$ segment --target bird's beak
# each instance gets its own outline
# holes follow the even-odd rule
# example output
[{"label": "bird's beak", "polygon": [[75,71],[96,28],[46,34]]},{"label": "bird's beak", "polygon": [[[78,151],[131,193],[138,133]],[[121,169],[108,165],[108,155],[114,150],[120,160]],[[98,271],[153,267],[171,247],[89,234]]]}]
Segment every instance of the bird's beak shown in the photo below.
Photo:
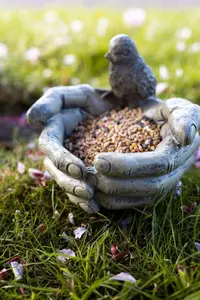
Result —
[{"label": "bird's beak", "polygon": [[111,61],[112,57],[110,52],[107,52],[104,57],[110,61]]}]

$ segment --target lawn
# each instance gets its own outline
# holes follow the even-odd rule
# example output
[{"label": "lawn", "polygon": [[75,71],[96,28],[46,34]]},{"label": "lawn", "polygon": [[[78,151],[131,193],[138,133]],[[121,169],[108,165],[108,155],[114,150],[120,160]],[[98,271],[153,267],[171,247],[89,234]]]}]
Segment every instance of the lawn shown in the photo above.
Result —
[{"label": "lawn", "polygon": [[[13,299],[71,299],[76,300],[99,299],[178,299],[193,300],[200,299],[200,253],[197,248],[200,242],[200,170],[193,168],[184,176],[181,196],[176,198],[173,193],[156,206],[117,212],[102,211],[94,216],[89,216],[73,205],[69,203],[65,194],[54,182],[32,178],[30,167],[44,172],[42,164],[43,157],[33,142],[23,145],[18,144],[16,136],[16,148],[11,152],[1,149],[0,157],[0,271],[5,268],[6,272],[0,272],[0,300]],[[129,34],[134,38],[142,56],[153,69],[159,83],[166,83],[166,89],[159,96],[163,99],[176,96],[187,98],[193,102],[200,103],[199,71],[200,67],[200,40],[199,33],[200,11],[147,11],[145,22],[136,28],[123,22],[123,11],[89,10],[69,10],[61,11],[33,11],[1,12],[0,31],[0,89],[1,113],[19,113],[25,110],[50,86],[85,82],[98,86],[108,86],[107,73],[107,62],[103,57],[106,52],[109,40],[114,34],[122,32]],[[10,261],[14,259],[23,264],[24,273],[21,280],[16,280],[12,271]],[[113,276],[122,272],[130,274],[133,282],[112,280]],[[73,231],[80,227],[86,229],[81,238],[77,239]],[[69,256],[63,257],[57,252],[67,248]],[[74,215],[74,223],[69,217],[69,213]]]}]

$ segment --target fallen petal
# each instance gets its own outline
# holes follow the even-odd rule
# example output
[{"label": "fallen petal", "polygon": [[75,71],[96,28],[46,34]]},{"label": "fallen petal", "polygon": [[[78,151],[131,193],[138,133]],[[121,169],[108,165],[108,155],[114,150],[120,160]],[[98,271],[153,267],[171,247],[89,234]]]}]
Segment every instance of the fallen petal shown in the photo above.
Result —
[{"label": "fallen petal", "polygon": [[7,274],[7,270],[5,268],[1,270],[0,273],[0,280],[5,280]]},{"label": "fallen petal", "polygon": [[27,147],[28,149],[32,149],[36,148],[36,144],[33,142],[29,142],[31,143],[28,143]]},{"label": "fallen petal", "polygon": [[24,288],[20,287],[20,291],[23,296],[25,295],[25,291]]},{"label": "fallen petal", "polygon": [[72,280],[68,279],[66,280],[68,287],[72,290],[73,289],[73,285]]},{"label": "fallen petal", "polygon": [[196,242],[195,241],[195,245],[198,252],[200,252],[200,243]]},{"label": "fallen petal", "polygon": [[42,223],[43,224],[40,224],[38,228],[41,233],[42,233],[46,230],[46,226]]},{"label": "fallen petal", "polygon": [[120,273],[111,277],[110,279],[120,281],[135,283],[136,281],[136,279],[131,275],[127,273],[123,272]]},{"label": "fallen petal", "polygon": [[73,250],[69,249],[61,249],[63,250],[58,250],[57,253],[62,255],[57,256],[59,257],[58,258],[59,262],[64,263],[71,257],[75,257],[75,252]]},{"label": "fallen petal", "polygon": [[115,256],[117,253],[117,248],[115,244],[114,243],[111,247],[111,254]]},{"label": "fallen petal", "polygon": [[44,176],[43,172],[42,172],[39,170],[31,168],[30,169],[29,167],[28,172],[31,178],[35,179],[35,180]]},{"label": "fallen petal", "polygon": [[195,168],[200,168],[200,161],[196,162],[195,162],[194,166],[195,164]]},{"label": "fallen petal", "polygon": [[80,239],[84,233],[85,233],[87,229],[84,227],[78,227],[78,228],[74,230],[75,239]]},{"label": "fallen petal", "polygon": [[8,264],[11,264],[11,262],[20,261],[20,256],[18,255],[14,257],[8,261]]},{"label": "fallen petal", "polygon": [[17,164],[17,170],[20,174],[24,174],[25,172],[25,165],[21,162],[19,161]]},{"label": "fallen petal", "polygon": [[192,203],[192,204],[187,206],[185,205],[180,208],[182,208],[184,212],[189,214],[193,212],[196,208],[197,207],[197,203],[196,202]]},{"label": "fallen petal", "polygon": [[75,225],[75,222],[74,218],[73,213],[69,213],[68,216],[68,218],[71,224]]},{"label": "fallen petal", "polygon": [[16,280],[21,280],[23,276],[23,268],[22,264],[18,263],[17,261],[13,261],[12,263],[11,261],[11,267],[14,274]]},{"label": "fallen petal", "polygon": [[200,160],[200,147],[195,151],[194,158],[195,156],[195,160],[196,162]]},{"label": "fallen petal", "polygon": [[51,174],[46,170],[43,175],[44,175],[45,179],[47,180],[51,180],[52,178]]},{"label": "fallen petal", "polygon": [[117,253],[114,257],[113,255],[112,260],[117,260],[122,258],[126,256],[125,255],[128,253],[125,251],[121,251],[123,252]]}]

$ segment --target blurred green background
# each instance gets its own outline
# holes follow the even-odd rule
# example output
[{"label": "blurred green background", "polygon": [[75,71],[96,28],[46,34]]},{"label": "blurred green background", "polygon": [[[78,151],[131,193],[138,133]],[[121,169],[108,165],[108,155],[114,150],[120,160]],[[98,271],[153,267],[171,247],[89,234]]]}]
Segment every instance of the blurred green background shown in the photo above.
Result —
[{"label": "blurred green background", "polygon": [[96,87],[108,87],[108,63],[104,56],[107,50],[109,41],[112,36],[119,33],[126,33],[134,39],[141,55],[152,68],[156,75],[158,83],[165,83],[158,87],[164,90],[158,92],[163,99],[176,96],[187,98],[194,102],[200,103],[200,36],[199,32],[200,16],[200,10],[176,10],[112,9],[77,9],[66,9],[34,10],[1,11],[0,26],[0,103],[1,107],[0,114],[19,114],[27,110],[33,102],[41,96],[49,87],[59,85],[69,85],[83,83],[88,83]]}]

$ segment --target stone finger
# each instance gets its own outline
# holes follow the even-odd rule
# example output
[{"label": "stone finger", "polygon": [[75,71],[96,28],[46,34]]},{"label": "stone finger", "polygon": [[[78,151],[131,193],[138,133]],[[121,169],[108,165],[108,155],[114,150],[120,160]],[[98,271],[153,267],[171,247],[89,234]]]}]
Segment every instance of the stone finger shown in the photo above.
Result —
[{"label": "stone finger", "polygon": [[59,186],[65,190],[66,192],[71,194],[77,197],[79,197],[87,200],[92,199],[94,192],[94,191],[91,185],[87,184],[86,182],[75,179],[72,178],[62,172],[56,168],[52,161],[47,157],[45,157],[44,164],[45,167],[52,176]]}]

